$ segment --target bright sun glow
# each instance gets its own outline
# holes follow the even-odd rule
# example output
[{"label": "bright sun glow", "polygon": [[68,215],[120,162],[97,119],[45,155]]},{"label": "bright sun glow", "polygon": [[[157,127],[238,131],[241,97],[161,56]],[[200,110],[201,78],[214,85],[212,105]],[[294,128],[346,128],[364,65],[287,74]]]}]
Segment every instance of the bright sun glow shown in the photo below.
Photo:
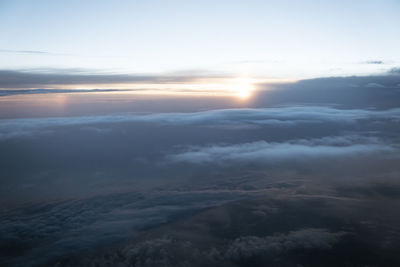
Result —
[{"label": "bright sun glow", "polygon": [[120,93],[123,94],[136,94],[159,95],[194,95],[217,96],[234,96],[240,99],[245,100],[251,96],[255,90],[255,85],[266,80],[251,78],[244,75],[233,78],[209,79],[199,80],[195,82],[173,83],[123,83],[101,84],[78,84],[58,86],[56,85],[49,85],[50,89],[97,89],[120,89],[122,92],[111,91],[112,94]]},{"label": "bright sun glow", "polygon": [[253,83],[254,83],[253,79],[246,77],[238,77],[232,81],[232,88],[236,96],[240,98],[245,99],[249,97],[254,89],[254,87]]}]

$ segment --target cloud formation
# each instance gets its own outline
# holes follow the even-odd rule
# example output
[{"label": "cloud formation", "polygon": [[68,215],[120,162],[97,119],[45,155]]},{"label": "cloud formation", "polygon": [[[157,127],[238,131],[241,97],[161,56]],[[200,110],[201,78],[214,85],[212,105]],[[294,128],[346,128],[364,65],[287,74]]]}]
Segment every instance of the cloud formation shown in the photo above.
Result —
[{"label": "cloud formation", "polygon": [[16,95],[21,94],[37,94],[64,93],[86,93],[107,92],[115,92],[132,91],[136,91],[132,89],[128,90],[120,89],[81,89],[83,90],[77,89],[28,89],[26,90],[0,90],[0,96]]},{"label": "cloud formation", "polygon": [[[0,89],[14,89],[45,88],[51,86],[74,85],[101,84],[106,84],[110,85],[114,84],[131,83],[177,83],[194,81],[194,80],[202,78],[204,76],[194,74],[190,75],[186,74],[166,75],[145,75],[123,74],[95,73],[66,70],[28,71],[6,70],[0,70]],[[208,75],[208,79],[212,77],[211,75]],[[221,76],[213,76],[217,77]]]},{"label": "cloud formation", "polygon": [[0,53],[7,53],[24,54],[31,54],[35,55],[40,54],[38,55],[42,54],[47,55],[52,54],[52,53],[44,51],[36,50],[14,50],[0,49]]},{"label": "cloud formation", "polygon": [[262,107],[274,105],[333,105],[345,108],[370,108],[372,107],[382,109],[396,108],[400,106],[400,91],[398,90],[400,82],[400,73],[395,67],[385,74],[379,75],[340,77],[331,77],[301,80],[295,83],[277,84],[268,84],[259,86],[260,91],[256,92],[256,97],[254,97],[253,105],[257,107]]},{"label": "cloud formation", "polygon": [[242,163],[256,162],[265,164],[288,160],[306,161],[323,157],[342,157],[360,155],[367,155],[373,153],[388,153],[396,151],[395,148],[380,141],[375,138],[370,138],[354,136],[341,136],[339,137],[326,137],[317,139],[301,140],[296,140],[278,143],[271,143],[263,141],[248,143],[228,145],[214,145],[210,146],[189,148],[187,151],[168,156],[169,159],[176,162],[187,162],[197,164],[202,164],[229,163],[233,162]]},{"label": "cloud formation", "polygon": [[330,232],[324,229],[317,229],[309,228],[290,232],[287,234],[280,234],[273,236],[260,237],[250,236],[241,237],[234,240],[228,249],[225,255],[228,259],[235,261],[240,261],[255,257],[265,257],[295,249],[330,249],[334,243],[338,242],[338,241],[343,234],[339,232],[335,233]]},{"label": "cloud formation", "polygon": [[384,64],[384,61],[380,60],[370,60],[365,62],[366,64],[370,64],[377,65]]},{"label": "cloud formation", "polygon": [[[103,123],[107,124],[137,122],[155,123],[165,125],[193,125],[214,126],[219,127],[222,125],[246,126],[250,125],[279,126],[292,126],[302,124],[310,124],[330,122],[333,123],[351,124],[362,121],[373,121],[377,120],[392,121],[398,121],[400,118],[400,108],[378,111],[380,110],[368,110],[354,109],[348,110],[325,107],[289,107],[257,109],[237,109],[215,110],[201,112],[183,113],[172,113],[142,114],[128,113],[111,115],[97,116],[64,117],[46,118],[14,119],[0,120],[0,139],[28,136],[46,131],[51,128],[57,127],[79,125],[89,125],[99,123]],[[243,127],[232,127],[229,129],[243,129]]]},{"label": "cloud formation", "polygon": [[[128,234],[133,235],[139,230],[164,223],[187,211],[192,211],[223,204],[233,200],[243,199],[242,194],[225,192],[182,193],[165,191],[139,192],[135,192],[104,195],[85,199],[28,205],[5,216],[0,212],[0,247],[5,248],[16,246],[20,248],[23,254],[9,262],[12,266],[36,266],[77,251],[87,251],[97,246],[123,240]],[[0,252],[0,262],[6,258],[7,252]]]}]

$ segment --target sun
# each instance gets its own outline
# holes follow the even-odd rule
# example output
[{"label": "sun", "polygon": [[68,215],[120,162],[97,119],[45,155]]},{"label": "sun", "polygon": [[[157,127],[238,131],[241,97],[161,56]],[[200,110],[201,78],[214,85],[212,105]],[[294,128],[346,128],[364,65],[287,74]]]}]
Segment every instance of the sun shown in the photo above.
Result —
[{"label": "sun", "polygon": [[235,78],[232,82],[232,89],[235,95],[240,98],[242,99],[246,99],[251,96],[253,89],[254,91],[253,79],[246,77],[237,77],[239,78]]}]

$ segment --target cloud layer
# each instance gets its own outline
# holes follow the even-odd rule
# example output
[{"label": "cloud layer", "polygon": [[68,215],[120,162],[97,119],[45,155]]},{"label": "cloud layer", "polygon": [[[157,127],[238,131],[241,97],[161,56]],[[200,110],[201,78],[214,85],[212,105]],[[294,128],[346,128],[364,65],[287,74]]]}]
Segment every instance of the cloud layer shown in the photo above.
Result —
[{"label": "cloud layer", "polygon": [[[6,89],[43,88],[54,86],[60,87],[68,85],[106,84],[110,85],[114,84],[133,83],[173,83],[189,82],[203,77],[204,76],[195,74],[191,75],[144,75],[101,73],[91,73],[87,71],[69,70],[47,70],[37,71],[27,70],[23,71],[13,70],[0,70],[0,88]],[[218,77],[216,74],[214,77]]]},{"label": "cloud layer", "polygon": [[279,143],[270,143],[263,141],[248,143],[229,145],[217,145],[202,147],[189,148],[188,151],[169,156],[170,160],[178,162],[186,162],[198,164],[239,163],[243,163],[256,162],[266,164],[289,160],[306,161],[329,157],[342,157],[361,155],[366,155],[376,153],[392,153],[397,151],[394,147],[380,142],[374,138],[366,138],[354,136],[342,136],[338,137],[327,137],[319,139],[297,140]]},{"label": "cloud layer", "polygon": [[396,122],[400,120],[400,108],[385,110],[337,109],[329,107],[304,107],[291,107],[256,109],[238,109],[216,110],[188,113],[135,114],[129,113],[113,115],[97,116],[63,117],[49,118],[15,119],[10,119],[0,120],[0,139],[5,139],[14,137],[27,136],[55,127],[81,125],[108,124],[138,122],[153,123],[165,125],[193,125],[214,126],[218,127],[224,125],[247,126],[251,125],[266,126],[292,126],[302,124],[328,123],[351,124],[362,121],[391,121]]},{"label": "cloud layer", "polygon": [[259,257],[265,257],[296,249],[330,249],[333,244],[337,242],[343,233],[332,233],[323,229],[303,229],[285,234],[264,237],[248,236],[238,238],[233,241],[226,253],[226,257],[234,261],[242,261],[250,258]]}]

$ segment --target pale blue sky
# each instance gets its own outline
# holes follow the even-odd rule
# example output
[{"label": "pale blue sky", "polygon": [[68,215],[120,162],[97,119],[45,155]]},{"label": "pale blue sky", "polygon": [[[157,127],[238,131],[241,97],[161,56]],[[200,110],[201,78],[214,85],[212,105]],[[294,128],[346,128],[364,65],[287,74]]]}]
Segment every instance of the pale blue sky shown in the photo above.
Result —
[{"label": "pale blue sky", "polygon": [[[321,0],[291,1],[193,1],[189,0],[139,1],[76,1],[32,0],[28,1],[12,0],[0,0],[0,69],[55,68],[70,68],[129,73],[167,73],[205,71],[243,75],[286,78],[300,78],[337,75],[368,74],[387,70],[400,65],[400,0],[326,1]],[[41,51],[47,53],[32,53],[26,51]]]}]

